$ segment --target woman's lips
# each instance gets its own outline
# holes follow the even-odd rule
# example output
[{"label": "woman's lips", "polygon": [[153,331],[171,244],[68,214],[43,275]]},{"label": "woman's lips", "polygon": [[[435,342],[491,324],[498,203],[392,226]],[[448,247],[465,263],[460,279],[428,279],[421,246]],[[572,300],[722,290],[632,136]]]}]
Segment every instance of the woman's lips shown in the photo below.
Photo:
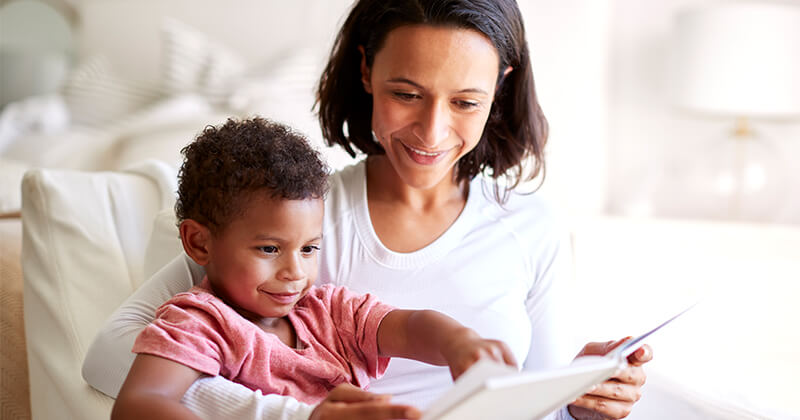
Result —
[{"label": "woman's lips", "polygon": [[263,292],[267,295],[272,299],[281,304],[289,304],[294,302],[296,298],[299,294],[299,292],[293,293],[277,293]]},{"label": "woman's lips", "polygon": [[430,165],[434,164],[438,162],[446,155],[449,150],[440,151],[434,152],[429,152],[413,148],[401,143],[404,149],[411,160],[418,164],[425,165]]}]

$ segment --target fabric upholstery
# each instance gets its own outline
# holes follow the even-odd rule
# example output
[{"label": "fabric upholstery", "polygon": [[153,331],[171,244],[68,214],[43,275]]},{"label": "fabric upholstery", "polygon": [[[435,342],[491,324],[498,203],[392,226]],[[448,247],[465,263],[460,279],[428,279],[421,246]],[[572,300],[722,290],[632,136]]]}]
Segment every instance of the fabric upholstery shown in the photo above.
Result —
[{"label": "fabric upholstery", "polygon": [[143,260],[154,217],[159,209],[173,206],[176,177],[175,170],[163,163],[152,161],[125,172],[88,172],[39,169],[28,172],[22,182],[23,221],[22,262],[24,277],[24,312],[30,382],[33,419],[71,418],[76,419],[95,419],[108,418],[112,400],[92,389],[82,380],[80,371],[84,355],[94,336],[106,319],[143,279]]}]

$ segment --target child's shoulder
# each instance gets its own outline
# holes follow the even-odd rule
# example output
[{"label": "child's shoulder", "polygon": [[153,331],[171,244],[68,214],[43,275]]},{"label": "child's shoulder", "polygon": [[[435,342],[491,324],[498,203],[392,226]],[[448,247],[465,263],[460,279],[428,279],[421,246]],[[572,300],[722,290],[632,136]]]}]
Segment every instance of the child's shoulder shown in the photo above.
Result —
[{"label": "child's shoulder", "polygon": [[344,286],[339,286],[331,284],[323,284],[325,285],[312,286],[306,296],[298,302],[297,307],[314,308],[327,308],[325,309],[338,308],[355,303],[355,304],[371,297],[367,294],[360,294],[350,290]]},{"label": "child's shoulder", "polygon": [[325,301],[330,299],[337,289],[344,288],[340,286],[335,286],[331,284],[325,284],[323,285],[315,285],[310,288],[308,292],[298,303],[298,305],[305,305],[312,302],[319,301]]},{"label": "child's shoulder", "polygon": [[201,284],[193,287],[187,291],[176,294],[162,305],[157,312],[157,317],[166,312],[171,308],[176,308],[193,313],[205,313],[215,318],[225,316],[229,307],[219,298]]}]

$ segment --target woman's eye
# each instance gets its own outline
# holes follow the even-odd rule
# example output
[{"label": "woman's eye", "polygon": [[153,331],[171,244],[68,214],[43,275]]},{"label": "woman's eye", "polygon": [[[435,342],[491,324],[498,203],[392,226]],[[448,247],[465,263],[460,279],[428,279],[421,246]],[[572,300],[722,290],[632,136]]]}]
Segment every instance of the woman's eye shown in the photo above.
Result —
[{"label": "woman's eye", "polygon": [[397,98],[406,101],[410,101],[419,98],[419,95],[411,93],[403,92],[396,92],[398,91],[392,93]]},{"label": "woman's eye", "polygon": [[260,251],[266,254],[270,254],[277,253],[278,249],[276,246],[263,246],[258,248]]},{"label": "woman's eye", "polygon": [[310,245],[302,248],[301,251],[304,254],[309,255],[314,253],[320,250],[320,246]]},{"label": "woman's eye", "polygon": [[463,110],[468,110],[477,108],[480,104],[479,102],[458,100],[453,103],[459,108]]}]

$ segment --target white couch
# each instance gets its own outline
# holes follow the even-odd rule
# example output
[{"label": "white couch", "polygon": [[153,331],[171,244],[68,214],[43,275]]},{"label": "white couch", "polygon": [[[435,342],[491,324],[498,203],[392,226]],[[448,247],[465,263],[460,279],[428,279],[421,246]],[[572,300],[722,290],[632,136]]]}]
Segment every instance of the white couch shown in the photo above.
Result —
[{"label": "white couch", "polygon": [[[601,218],[576,224],[574,234],[576,281],[576,345],[586,338],[603,339],[641,332],[680,304],[683,296],[696,294],[692,284],[721,277],[720,301],[712,295],[682,322],[677,322],[652,339],[656,352],[644,398],[631,419],[711,419],[794,418],[789,412],[794,380],[800,373],[797,360],[798,309],[794,308],[800,276],[800,229],[666,221]],[[80,375],[81,362],[91,340],[109,314],[159,265],[180,251],[174,228],[166,222],[151,236],[153,221],[158,211],[172,206],[175,187],[175,170],[164,164],[151,162],[126,172],[84,172],[60,170],[35,170],[26,176],[23,185],[23,263],[25,286],[25,320],[33,418],[107,419],[112,400],[86,386]],[[746,306],[736,299],[747,297]]]},{"label": "white couch", "polygon": [[83,172],[63,170],[35,170],[27,173],[23,181],[23,235],[22,264],[24,280],[24,308],[32,414],[34,419],[95,419],[108,418],[112,400],[88,386],[82,379],[80,372],[82,361],[90,343],[106,319],[145,278],[143,270],[147,245],[156,211],[174,204],[175,172],[166,164],[153,161],[126,172]]}]

